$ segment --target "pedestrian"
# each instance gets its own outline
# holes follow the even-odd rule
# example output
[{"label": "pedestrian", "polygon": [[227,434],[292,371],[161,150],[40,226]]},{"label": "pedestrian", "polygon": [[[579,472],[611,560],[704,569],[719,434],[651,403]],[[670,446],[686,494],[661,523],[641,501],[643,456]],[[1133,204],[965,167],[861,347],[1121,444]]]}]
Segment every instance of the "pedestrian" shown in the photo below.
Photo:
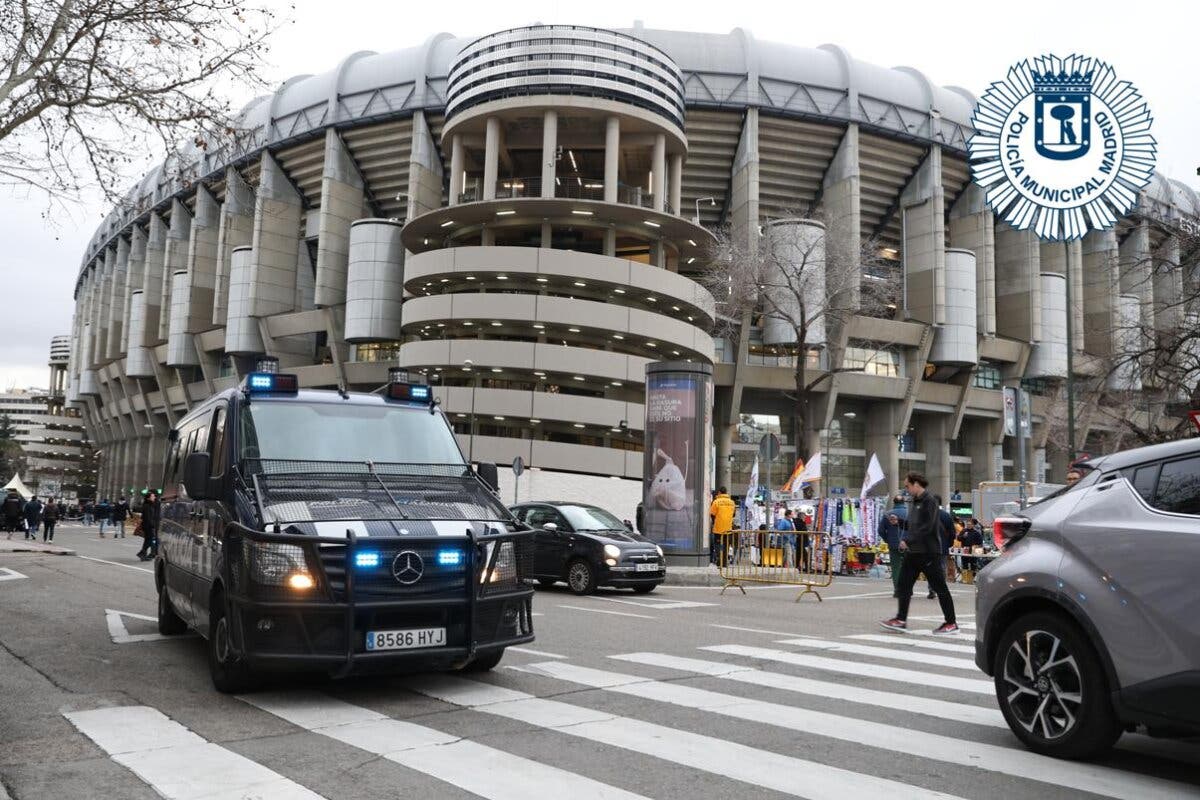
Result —
[{"label": "pedestrian", "polygon": [[[964,549],[968,551],[977,546],[983,546],[983,533],[981,524],[977,518],[972,517],[965,527],[961,537],[961,542]],[[972,573],[978,571],[978,558],[963,556],[963,569]]]},{"label": "pedestrian", "polygon": [[[940,495],[933,495],[938,508],[938,528],[941,551],[945,566],[945,577],[948,582],[952,583],[956,581],[955,561],[949,555],[949,551],[956,537],[956,525],[953,517],[942,504],[942,499]],[[936,595],[931,581],[930,588],[926,599],[934,599]]]},{"label": "pedestrian", "polygon": [[3,523],[3,527],[7,534],[7,538],[11,540],[13,532],[20,530],[21,523],[22,501],[15,489],[9,489],[0,506],[0,517]]},{"label": "pedestrian", "polygon": [[129,505],[126,498],[122,495],[112,508],[111,516],[114,532],[114,538],[126,538],[126,523],[129,513]]},{"label": "pedestrian", "polygon": [[717,564],[718,560],[716,554],[721,551],[727,538],[718,534],[726,534],[733,530],[733,520],[737,506],[729,495],[726,486],[721,486],[711,504],[709,511],[711,523],[712,540],[710,550],[710,560]]},{"label": "pedestrian", "polygon": [[23,512],[26,525],[25,535],[27,539],[37,540],[37,532],[42,518],[43,504],[38,500],[37,496],[33,496],[25,506]]},{"label": "pedestrian", "polygon": [[112,505],[108,498],[103,498],[100,503],[95,506],[94,513],[94,517],[99,526],[99,538],[104,538],[104,532],[106,525],[111,522],[111,515]]},{"label": "pedestrian", "polygon": [[919,573],[924,573],[939,601],[944,618],[944,623],[933,631],[933,635],[952,635],[958,633],[953,599],[945,580],[938,504],[933,494],[928,491],[928,480],[921,473],[909,472],[906,478],[906,489],[914,499],[908,512],[907,525],[898,546],[905,552],[898,591],[898,609],[895,616],[880,623],[885,629],[902,632],[907,630],[907,617],[913,589]]},{"label": "pedestrian", "polygon": [[157,492],[150,488],[143,503],[141,513],[141,528],[144,539],[142,547],[137,553],[137,557],[143,561],[153,559],[157,552],[157,534],[160,518],[161,509],[158,500]]},{"label": "pedestrian", "polygon": [[49,498],[42,512],[43,532],[43,542],[53,542],[54,529],[60,515],[61,506],[55,502],[54,498]]},{"label": "pedestrian", "polygon": [[905,553],[900,547],[901,538],[903,531],[902,523],[898,514],[892,509],[880,519],[877,530],[879,539],[887,544],[893,587],[893,598],[898,597],[901,565]]},{"label": "pedestrian", "polygon": [[793,512],[790,508],[775,520],[774,528],[780,538],[784,553],[784,566],[790,568],[795,567],[795,525],[793,519]]},{"label": "pedestrian", "polygon": [[83,500],[81,505],[82,519],[82,525],[89,526],[93,524],[93,503],[89,500]]}]

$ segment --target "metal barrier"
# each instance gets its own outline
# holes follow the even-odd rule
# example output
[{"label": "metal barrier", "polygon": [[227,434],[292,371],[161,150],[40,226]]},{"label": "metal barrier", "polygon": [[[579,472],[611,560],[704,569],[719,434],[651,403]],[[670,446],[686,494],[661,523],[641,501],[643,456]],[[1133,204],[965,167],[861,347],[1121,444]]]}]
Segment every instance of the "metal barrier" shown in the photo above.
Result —
[{"label": "metal barrier", "polygon": [[822,602],[821,594],[816,590],[830,586],[833,578],[832,562],[830,556],[830,534],[823,532],[785,532],[763,530],[759,531],[733,531],[715,534],[717,563],[720,575],[725,581],[722,592],[731,587],[739,588],[745,594],[743,583],[748,582],[794,585],[804,588],[793,602],[798,602],[806,594],[813,594]]}]

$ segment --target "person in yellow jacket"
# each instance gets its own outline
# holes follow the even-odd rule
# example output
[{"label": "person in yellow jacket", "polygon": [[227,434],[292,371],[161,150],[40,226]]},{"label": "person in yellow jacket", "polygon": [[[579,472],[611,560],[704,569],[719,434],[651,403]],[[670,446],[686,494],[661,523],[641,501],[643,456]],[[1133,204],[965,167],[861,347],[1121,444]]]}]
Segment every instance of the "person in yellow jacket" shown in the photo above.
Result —
[{"label": "person in yellow jacket", "polygon": [[736,510],[736,504],[730,496],[725,486],[720,486],[718,492],[710,506],[711,530],[713,534],[711,552],[712,560],[716,562],[716,555],[720,549],[720,543],[716,534],[727,533],[733,529],[733,523]]}]

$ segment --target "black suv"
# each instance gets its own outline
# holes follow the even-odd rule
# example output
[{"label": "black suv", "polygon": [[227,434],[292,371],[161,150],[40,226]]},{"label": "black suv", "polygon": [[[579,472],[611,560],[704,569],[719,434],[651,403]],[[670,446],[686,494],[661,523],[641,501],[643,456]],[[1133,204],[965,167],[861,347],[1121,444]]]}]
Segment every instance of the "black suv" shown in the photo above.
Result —
[{"label": "black suv", "polygon": [[568,502],[535,502],[511,506],[513,514],[535,532],[533,575],[545,587],[564,580],[575,594],[589,594],[599,586],[629,588],[638,593],[652,592],[665,579],[665,563],[661,548],[633,531],[608,511],[592,505]]}]

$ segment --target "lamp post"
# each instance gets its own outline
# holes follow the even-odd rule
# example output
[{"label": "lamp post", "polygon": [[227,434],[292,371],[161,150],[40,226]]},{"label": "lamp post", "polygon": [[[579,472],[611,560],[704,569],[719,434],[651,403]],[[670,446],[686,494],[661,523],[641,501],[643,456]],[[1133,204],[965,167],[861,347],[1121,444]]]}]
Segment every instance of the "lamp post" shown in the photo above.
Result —
[{"label": "lamp post", "polygon": [[468,372],[473,372],[470,411],[470,423],[469,446],[468,459],[469,463],[473,463],[473,447],[476,430],[476,415],[475,408],[476,390],[478,387],[478,373],[475,373],[472,367],[473,361],[470,359],[465,359],[463,369]]},{"label": "lamp post", "polygon": [[696,225],[700,225],[700,211],[699,209],[700,203],[705,201],[709,202],[710,206],[715,207],[715,197],[710,196],[708,197],[697,198],[695,201],[695,214],[693,220]]}]

